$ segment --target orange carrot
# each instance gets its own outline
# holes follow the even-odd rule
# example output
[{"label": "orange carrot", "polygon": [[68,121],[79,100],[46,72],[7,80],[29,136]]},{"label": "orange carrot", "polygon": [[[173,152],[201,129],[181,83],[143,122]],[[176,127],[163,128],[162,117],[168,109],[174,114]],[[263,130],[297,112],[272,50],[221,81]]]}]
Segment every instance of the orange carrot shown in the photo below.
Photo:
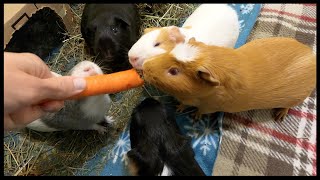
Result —
[{"label": "orange carrot", "polygon": [[127,70],[109,74],[90,76],[86,77],[87,86],[85,90],[78,94],[67,99],[77,99],[82,97],[98,95],[102,94],[106,94],[115,93],[127,90],[133,88],[137,87],[142,86],[144,82],[140,77],[136,70],[133,69]]}]

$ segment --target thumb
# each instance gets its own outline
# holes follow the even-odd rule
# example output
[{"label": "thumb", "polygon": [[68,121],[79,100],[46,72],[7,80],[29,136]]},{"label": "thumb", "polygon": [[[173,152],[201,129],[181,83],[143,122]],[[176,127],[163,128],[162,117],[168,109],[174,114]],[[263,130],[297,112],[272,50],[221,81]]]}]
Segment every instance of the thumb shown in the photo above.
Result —
[{"label": "thumb", "polygon": [[43,84],[42,88],[38,91],[42,94],[39,96],[45,99],[63,100],[65,99],[81,92],[86,88],[86,81],[84,78],[68,76],[62,76],[60,77],[55,77],[44,79],[42,79],[43,83]]}]

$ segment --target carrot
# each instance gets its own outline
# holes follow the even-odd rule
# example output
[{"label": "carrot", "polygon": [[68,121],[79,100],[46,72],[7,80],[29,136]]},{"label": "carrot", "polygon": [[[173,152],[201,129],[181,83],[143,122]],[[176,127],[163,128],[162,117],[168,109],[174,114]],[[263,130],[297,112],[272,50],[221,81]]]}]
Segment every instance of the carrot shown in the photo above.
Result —
[{"label": "carrot", "polygon": [[140,77],[136,70],[132,69],[128,70],[116,72],[117,73],[99,75],[91,76],[86,77],[87,86],[85,90],[78,94],[67,99],[77,99],[82,97],[98,95],[102,94],[106,94],[115,93],[137,87],[142,86],[144,82]]}]

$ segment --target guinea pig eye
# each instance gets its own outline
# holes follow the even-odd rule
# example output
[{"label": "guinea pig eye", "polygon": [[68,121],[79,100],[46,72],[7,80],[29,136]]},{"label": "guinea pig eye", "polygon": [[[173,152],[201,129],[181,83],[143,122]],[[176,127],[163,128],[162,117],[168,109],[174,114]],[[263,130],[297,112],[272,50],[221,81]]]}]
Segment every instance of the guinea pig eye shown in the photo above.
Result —
[{"label": "guinea pig eye", "polygon": [[153,46],[156,47],[160,45],[160,43],[158,42]]},{"label": "guinea pig eye", "polygon": [[112,30],[114,34],[118,33],[118,28],[116,27],[111,27],[111,31]]},{"label": "guinea pig eye", "polygon": [[179,72],[178,68],[170,68],[168,72],[170,75],[174,75],[173,76],[178,74]]}]

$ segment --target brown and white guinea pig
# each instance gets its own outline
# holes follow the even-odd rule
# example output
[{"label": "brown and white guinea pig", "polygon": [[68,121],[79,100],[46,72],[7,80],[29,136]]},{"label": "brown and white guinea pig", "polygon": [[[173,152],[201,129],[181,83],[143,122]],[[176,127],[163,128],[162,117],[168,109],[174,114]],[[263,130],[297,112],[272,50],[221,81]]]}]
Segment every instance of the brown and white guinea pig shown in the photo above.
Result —
[{"label": "brown and white guinea pig", "polygon": [[187,43],[178,44],[171,52],[154,57],[147,61],[143,65],[143,71],[145,80],[178,99],[182,105],[189,105],[199,108],[195,118],[199,118],[201,114],[213,113],[219,111],[227,112],[231,113],[256,109],[269,109],[276,108],[275,120],[283,119],[287,113],[289,108],[299,105],[309,96],[314,89],[316,84],[316,58],[311,49],[307,46],[294,39],[288,38],[274,37],[254,40],[237,49],[226,48],[215,46],[209,46],[195,40],[194,38]]},{"label": "brown and white guinea pig", "polygon": [[188,17],[182,27],[171,26],[167,27],[148,28],[144,30],[144,34],[131,48],[128,53],[130,64],[135,68],[141,70],[144,62],[153,56],[169,52],[175,47],[175,45],[181,42],[188,42],[190,38],[194,37],[199,41],[209,45],[213,45],[233,48],[239,36],[239,25],[238,16],[235,10],[227,4],[202,4]]},{"label": "brown and white guinea pig", "polygon": [[132,175],[147,176],[204,176],[204,173],[194,158],[194,153],[189,138],[185,137],[180,133],[173,114],[168,114],[168,112],[160,102],[152,98],[147,98],[137,105],[133,111],[130,124],[130,132],[131,150],[126,154],[129,161],[129,169]]},{"label": "brown and white guinea pig", "polygon": [[132,68],[128,62],[128,56],[127,56],[129,48],[135,43],[139,36],[140,22],[140,17],[137,9],[134,4],[86,4],[83,11],[81,22],[81,32],[84,39],[89,48],[93,50],[94,55],[98,55],[97,63],[110,70],[109,73],[116,72]]},{"label": "brown and white guinea pig", "polygon": [[[99,124],[100,122],[112,123],[113,121],[112,117],[104,115],[109,109],[111,104],[111,100],[108,94],[104,95],[94,96],[84,98],[77,100],[71,100],[65,101],[65,107],[56,113],[49,113],[43,117],[27,125],[27,127],[33,130],[43,132],[47,132],[69,130],[96,130],[100,133],[105,133],[107,128]],[[103,74],[101,68],[94,63],[89,61],[82,61],[70,70],[69,75],[74,76],[81,77],[85,77],[99,74]],[[57,76],[61,75],[51,72]]]}]

